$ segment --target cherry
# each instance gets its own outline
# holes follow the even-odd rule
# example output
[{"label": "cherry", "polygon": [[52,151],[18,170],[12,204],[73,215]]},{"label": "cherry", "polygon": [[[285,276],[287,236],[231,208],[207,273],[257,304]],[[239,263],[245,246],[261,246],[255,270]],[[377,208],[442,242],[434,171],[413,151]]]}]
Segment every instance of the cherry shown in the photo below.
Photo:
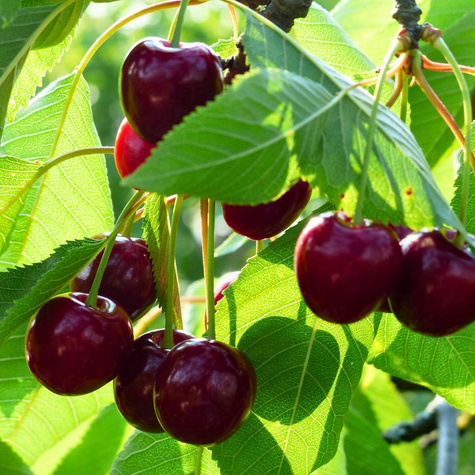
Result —
[{"label": "cherry", "polygon": [[[155,300],[155,292],[152,265],[149,258],[147,245],[144,240],[140,239],[117,236],[103,276],[99,290],[99,294],[118,302],[128,313],[133,320],[140,316]],[[95,277],[103,252],[101,252],[87,267],[83,269],[71,283],[71,291],[89,292]]]},{"label": "cherry", "polygon": [[[169,350],[162,348],[161,344],[164,334],[164,329],[147,332],[135,340],[131,353],[119,374],[114,381],[114,391],[116,404],[124,418],[133,426],[143,431],[150,432],[164,432],[155,414],[153,402],[153,388],[156,372]],[[173,330],[173,337],[175,344],[194,337],[191,334],[182,330]]]},{"label": "cherry", "polygon": [[80,395],[94,391],[113,379],[117,375],[130,352],[133,344],[133,330],[131,321],[124,309],[109,299],[97,296],[97,309],[86,305],[87,294],[79,293],[68,293],[59,295],[45,303],[31,320],[26,335],[26,356],[28,365],[36,379],[53,392],[63,395]]},{"label": "cherry", "polygon": [[114,155],[116,167],[120,176],[124,178],[134,172],[151,154],[152,149],[157,146],[148,142],[141,138],[133,129],[128,122],[126,118],[124,118],[118,130],[115,143]]},{"label": "cherry", "polygon": [[398,279],[402,260],[400,247],[396,236],[393,231],[383,225],[366,221],[361,225],[353,225],[343,213],[328,212],[313,218],[302,231],[297,241],[295,252],[295,268],[299,286],[303,297],[309,308],[318,316],[330,322],[344,324],[356,322],[377,309],[393,289]]},{"label": "cherry", "polygon": [[230,437],[241,425],[248,416],[255,400],[256,388],[256,376],[252,364],[244,353],[222,342],[200,338],[185,341],[175,346],[164,359],[156,374],[155,391],[155,410],[162,426],[171,436],[180,441],[196,445],[210,446],[221,442]]},{"label": "cherry", "polygon": [[277,200],[271,202],[254,206],[248,205],[238,205],[222,204],[224,218],[229,227],[237,233],[254,240],[260,240],[272,237],[282,232],[290,226],[300,214],[307,204],[310,198],[312,190],[306,182],[300,180]]},{"label": "cherry", "polygon": [[396,317],[407,327],[417,332],[433,336],[442,336],[451,334],[475,321],[475,260],[468,250],[466,252],[455,245],[438,230],[429,231],[425,230],[411,234],[400,242],[403,258],[403,265],[401,274],[396,288],[390,297],[391,306]]},{"label": "cherry", "polygon": [[221,64],[218,57],[207,45],[200,43],[180,44],[180,48],[172,48],[169,41],[158,38],[145,38],[134,46],[127,55],[121,70],[120,89],[122,105],[127,119],[136,132],[147,141],[153,143],[160,141],[165,134],[198,106],[203,106],[223,90],[224,83]]}]

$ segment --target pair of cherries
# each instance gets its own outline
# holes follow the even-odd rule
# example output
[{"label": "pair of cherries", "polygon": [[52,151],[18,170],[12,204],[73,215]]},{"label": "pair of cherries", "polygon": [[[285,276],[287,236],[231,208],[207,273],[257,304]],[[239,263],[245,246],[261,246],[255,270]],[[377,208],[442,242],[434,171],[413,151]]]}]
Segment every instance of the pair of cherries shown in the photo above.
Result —
[{"label": "pair of cherries", "polygon": [[[329,212],[312,219],[303,230],[297,241],[294,258],[298,283],[306,304],[317,316],[333,323],[346,324],[358,321],[374,311],[381,310],[389,299],[391,310],[402,323],[414,331],[431,336],[443,336],[451,334],[475,321],[475,260],[468,250],[460,248],[442,232],[437,230],[407,233],[407,229],[392,228],[365,220],[361,225],[354,225],[345,214]],[[401,235],[400,243],[396,230]]]}]

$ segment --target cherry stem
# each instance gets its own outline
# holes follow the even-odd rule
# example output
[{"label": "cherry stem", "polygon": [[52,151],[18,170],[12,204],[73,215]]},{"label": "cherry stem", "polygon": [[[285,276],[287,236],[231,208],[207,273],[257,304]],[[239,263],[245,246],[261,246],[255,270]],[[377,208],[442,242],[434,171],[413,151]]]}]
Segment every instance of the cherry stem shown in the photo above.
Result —
[{"label": "cherry stem", "polygon": [[[93,44],[89,49],[79,64],[75,69],[75,76],[70,88],[58,126],[54,141],[51,149],[50,156],[54,155],[67,115],[73,96],[81,77],[82,73],[91,59],[100,47],[115,33],[130,22],[143,16],[155,12],[178,7],[180,4],[180,0],[169,0],[146,7],[123,18],[115,23],[104,32]],[[190,0],[189,5],[198,5],[204,3],[202,0]]]},{"label": "cherry stem", "polygon": [[234,41],[237,41],[239,34],[238,18],[237,17],[236,11],[233,5],[227,4],[228,8],[231,18],[233,26],[233,37]]},{"label": "cherry stem", "polygon": [[[449,64],[431,61],[427,56],[421,54],[422,58],[422,65],[423,69],[433,70],[434,71],[441,72],[454,73],[454,68]],[[475,76],[475,68],[462,65],[458,65],[461,72],[467,74]]]},{"label": "cherry stem", "polygon": [[86,305],[95,308],[97,307],[97,298],[99,289],[106,266],[113,247],[115,242],[115,239],[124,222],[129,219],[129,217],[134,215],[137,207],[141,205],[143,196],[145,195],[145,191],[137,191],[129,201],[122,211],[113,230],[107,238],[105,244],[104,252],[99,265],[93,282],[86,301]]},{"label": "cherry stem", "polygon": [[93,147],[91,148],[79,149],[56,157],[44,163],[38,170],[4,206],[0,210],[0,216],[4,215],[13,204],[40,178],[48,171],[55,166],[67,160],[81,156],[100,154],[114,154],[114,147]]},{"label": "cherry stem", "polygon": [[215,222],[215,200],[208,200],[208,218],[207,229],[206,250],[207,248],[206,263],[207,269],[205,282],[206,292],[206,304],[208,319],[208,338],[214,340],[216,336],[215,331],[215,320],[214,297],[214,244]]},{"label": "cherry stem", "polygon": [[256,243],[256,255],[264,249],[264,241],[262,240],[257,240]]},{"label": "cherry stem", "polygon": [[167,294],[165,314],[165,330],[162,345],[163,348],[168,349],[174,347],[173,332],[173,319],[175,272],[175,262],[176,244],[178,227],[181,210],[183,202],[183,195],[177,195],[173,210],[172,219],[168,249],[167,284]]},{"label": "cherry stem", "polygon": [[195,468],[194,475],[200,475],[201,471],[201,466],[202,456],[204,448],[201,446],[197,448],[197,456]]},{"label": "cherry stem", "polygon": [[122,236],[130,238],[132,234],[132,229],[135,222],[135,218],[136,214],[135,212],[134,214],[130,216],[128,220],[125,223],[122,232],[121,231]]},{"label": "cherry stem", "polygon": [[379,100],[382,92],[385,77],[391,60],[394,55],[404,48],[402,41],[395,39],[393,42],[384,59],[374,93],[374,101],[372,106],[367,135],[366,140],[367,141],[363,163],[362,175],[359,187],[359,191],[354,220],[355,224],[361,224],[363,220],[363,209],[364,197],[368,180],[368,174],[372,148],[377,125],[377,116],[379,104]]},{"label": "cherry stem", "polygon": [[187,6],[188,4],[188,0],[181,0],[173,33],[170,44],[170,47],[174,48],[178,48],[179,46],[180,37],[183,24]]},{"label": "cherry stem", "polygon": [[402,83],[401,100],[400,119],[404,122],[406,122],[407,117],[408,99],[408,79],[405,73],[402,73]]},{"label": "cherry stem", "polygon": [[403,84],[403,71],[401,70],[396,73],[396,80],[394,90],[391,96],[387,102],[385,107],[391,108],[392,106],[400,95],[402,90]]},{"label": "cherry stem", "polygon": [[40,35],[56,16],[57,16],[76,0],[67,0],[59,5],[43,20],[35,31],[28,39],[12,61],[11,60],[9,64],[3,72],[0,77],[0,86],[4,83],[6,79],[10,74],[19,62],[23,56],[27,54],[29,50]]},{"label": "cherry stem", "polygon": [[[408,57],[407,53],[403,53],[389,70],[389,66],[385,75],[385,79],[389,79],[393,77],[403,69],[407,61]],[[379,75],[374,78],[369,78],[358,82],[357,85],[363,87],[372,85],[378,82],[380,76],[381,68],[380,68],[375,71]]]},{"label": "cherry stem", "polygon": [[[465,149],[465,139],[458,125],[450,113],[440,99],[431,88],[422,71],[421,64],[420,52],[415,49],[412,66],[412,72],[417,83],[426,96],[431,102],[444,120],[454,135],[461,146]],[[475,170],[475,161],[472,155],[471,160],[472,166]]]},{"label": "cherry stem", "polygon": [[[465,138],[465,143],[463,147],[464,153],[464,159],[462,179],[462,188],[460,210],[459,219],[465,227],[467,215],[467,206],[469,197],[470,177],[472,134],[472,109],[470,92],[464,76],[456,60],[451,51],[446,44],[442,37],[438,37],[432,44],[434,48],[440,51],[452,68],[462,94],[464,112]],[[459,240],[458,244],[462,244],[464,239],[460,234],[455,238]]]},{"label": "cherry stem", "polygon": [[207,252],[208,220],[208,199],[202,198],[200,201],[200,208],[201,230],[202,251],[203,271],[204,280],[206,285],[208,272],[207,257]]}]

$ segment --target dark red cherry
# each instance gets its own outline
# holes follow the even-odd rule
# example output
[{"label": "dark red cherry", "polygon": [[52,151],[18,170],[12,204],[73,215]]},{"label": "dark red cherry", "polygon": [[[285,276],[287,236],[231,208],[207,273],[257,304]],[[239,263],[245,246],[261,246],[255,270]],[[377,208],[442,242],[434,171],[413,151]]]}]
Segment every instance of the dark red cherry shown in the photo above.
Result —
[{"label": "dark red cherry", "polygon": [[158,38],[145,38],[136,44],[127,55],[121,70],[120,89],[122,105],[127,119],[136,132],[148,142],[157,143],[175,125],[198,106],[203,106],[223,90],[224,83],[221,64],[216,54],[207,45],[200,43],[180,44],[180,48],[170,48],[169,41]]},{"label": "dark red cherry", "polygon": [[306,182],[300,180],[288,190],[288,191],[275,201],[254,206],[248,205],[238,205],[222,204],[224,218],[229,227],[237,233],[254,240],[260,240],[272,237],[282,232],[290,226],[301,213],[310,199],[312,190]]},{"label": "dark red cherry", "polygon": [[87,294],[77,293],[69,293],[57,296],[45,303],[31,320],[26,335],[26,356],[29,367],[36,379],[53,392],[63,395],[79,395],[94,391],[113,379],[117,375],[132,349],[133,341],[133,330],[131,321],[124,309],[109,299],[99,296],[97,300],[97,309],[86,305]]},{"label": "dark red cherry", "polygon": [[155,409],[162,426],[171,436],[180,441],[196,445],[210,446],[222,442],[233,434],[241,425],[249,414],[255,399],[256,389],[256,378],[253,366],[244,353],[224,343],[200,338],[186,341],[175,346],[164,359],[157,372],[155,387]]},{"label": "dark red cherry", "polygon": [[[223,291],[235,280],[236,280],[239,275],[239,272],[230,272],[222,276],[218,282],[214,289],[214,306],[224,297]],[[205,327],[207,330],[208,326],[207,312],[205,312]]]},{"label": "dark red cherry", "polygon": [[[114,391],[116,404],[124,418],[133,426],[143,431],[150,432],[164,432],[155,414],[153,400],[153,387],[157,370],[169,350],[162,348],[161,343],[163,338],[164,330],[155,330],[144,334],[135,340],[131,353],[119,374],[114,381]],[[190,333],[180,330],[173,330],[174,343],[176,344],[194,337]]]},{"label": "dark red cherry", "polygon": [[399,243],[393,231],[383,225],[366,221],[361,225],[351,224],[343,213],[328,212],[312,219],[302,231],[297,241],[295,252],[295,268],[299,286],[303,297],[308,307],[318,316],[330,322],[344,324],[356,322],[377,309],[393,289],[399,276],[402,258]]},{"label": "dark red cherry", "polygon": [[407,327],[417,332],[433,336],[442,336],[451,334],[475,321],[475,259],[470,253],[459,248],[437,230],[413,233],[400,242],[403,256],[403,265],[401,274],[396,288],[390,297],[391,305],[395,316]]},{"label": "dark red cherry", "polygon": [[[147,246],[145,240],[118,236],[115,242],[104,273],[98,293],[117,302],[125,309],[133,321],[155,302],[155,294],[152,265],[149,258]],[[101,252],[87,267],[83,269],[71,283],[71,291],[89,292],[95,277],[103,252]]]},{"label": "dark red cherry", "polygon": [[142,165],[151,154],[152,150],[156,145],[148,142],[141,138],[131,127],[126,118],[124,118],[118,130],[115,143],[114,155],[116,167],[120,176],[124,178],[135,171],[140,165]]}]

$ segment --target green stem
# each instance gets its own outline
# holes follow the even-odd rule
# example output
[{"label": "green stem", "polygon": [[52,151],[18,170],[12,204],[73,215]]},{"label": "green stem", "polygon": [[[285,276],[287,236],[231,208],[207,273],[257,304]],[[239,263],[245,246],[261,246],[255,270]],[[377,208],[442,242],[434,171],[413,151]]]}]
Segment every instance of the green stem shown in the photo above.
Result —
[{"label": "green stem", "polygon": [[202,447],[198,447],[197,450],[197,456],[195,468],[194,475],[200,475],[201,473],[201,464],[202,456],[204,448]]},{"label": "green stem", "polygon": [[88,148],[76,150],[51,159],[43,164],[38,170],[4,206],[0,210],[0,216],[4,215],[13,204],[39,179],[49,170],[55,166],[65,161],[76,157],[97,154],[114,154],[114,147],[91,147],[93,148]]},{"label": "green stem", "polygon": [[22,57],[27,54],[29,50],[40,35],[53,19],[74,2],[76,0],[67,0],[66,2],[62,3],[49,14],[40,24],[32,35],[28,39],[12,61],[8,65],[0,77],[0,87],[4,83],[6,79],[12,71],[18,64]]},{"label": "green stem", "polygon": [[440,37],[433,42],[433,46],[441,52],[452,68],[462,93],[464,112],[465,137],[464,156],[462,188],[460,211],[459,219],[465,227],[467,215],[467,207],[469,196],[471,157],[472,133],[472,109],[470,92],[464,76],[455,58],[443,39]]},{"label": "green stem", "polygon": [[264,241],[262,240],[257,240],[256,243],[256,255],[264,249]]},{"label": "green stem", "polygon": [[125,220],[135,213],[136,208],[141,202],[142,197],[146,193],[143,191],[137,191],[129,201],[123,210],[118,219],[113,231],[111,232],[106,241],[104,252],[99,265],[85,304],[92,307],[97,307],[97,298],[99,289],[106,266],[115,241],[115,239]]},{"label": "green stem", "polygon": [[215,220],[215,200],[208,200],[208,222],[207,245],[207,264],[206,287],[206,304],[208,319],[208,339],[216,339],[215,328],[214,290],[214,254],[215,250],[214,248]]},{"label": "green stem", "polygon": [[405,73],[402,73],[402,89],[401,100],[400,119],[404,122],[406,122],[407,118],[408,100],[408,78],[407,78]]},{"label": "green stem", "polygon": [[404,45],[400,40],[393,40],[392,46],[389,49],[384,59],[374,93],[374,102],[372,106],[368,129],[366,146],[363,164],[362,174],[359,187],[359,191],[354,220],[355,224],[361,224],[363,220],[363,211],[364,197],[368,180],[368,173],[371,154],[374,137],[376,130],[377,124],[376,120],[378,111],[380,97],[382,92],[385,76],[392,59],[396,53],[403,49]]},{"label": "green stem", "polygon": [[165,329],[162,346],[167,349],[174,347],[173,332],[173,316],[174,294],[175,272],[175,258],[177,234],[180,215],[184,196],[182,195],[177,195],[173,211],[170,235],[168,251],[167,282],[167,295],[165,317]]},{"label": "green stem", "polygon": [[[75,76],[70,88],[60,120],[58,125],[57,130],[50,154],[51,158],[54,155],[67,115],[73,96],[82,74],[88,63],[99,48],[103,44],[115,33],[121,28],[136,19],[148,14],[159,11],[177,7],[181,4],[179,0],[170,0],[149,6],[131,14],[116,22],[103,33],[93,44],[86,53],[78,66],[75,70]],[[204,3],[200,0],[190,0],[190,5],[196,5]]]},{"label": "green stem", "polygon": [[122,232],[121,231],[122,236],[130,238],[132,234],[132,230],[135,220],[135,214],[134,214],[129,217],[129,218],[125,223]]},{"label": "green stem", "polygon": [[181,32],[188,3],[188,0],[181,0],[180,7],[179,6],[178,16],[175,24],[172,38],[170,43],[170,47],[175,48],[179,48],[179,43]]}]

